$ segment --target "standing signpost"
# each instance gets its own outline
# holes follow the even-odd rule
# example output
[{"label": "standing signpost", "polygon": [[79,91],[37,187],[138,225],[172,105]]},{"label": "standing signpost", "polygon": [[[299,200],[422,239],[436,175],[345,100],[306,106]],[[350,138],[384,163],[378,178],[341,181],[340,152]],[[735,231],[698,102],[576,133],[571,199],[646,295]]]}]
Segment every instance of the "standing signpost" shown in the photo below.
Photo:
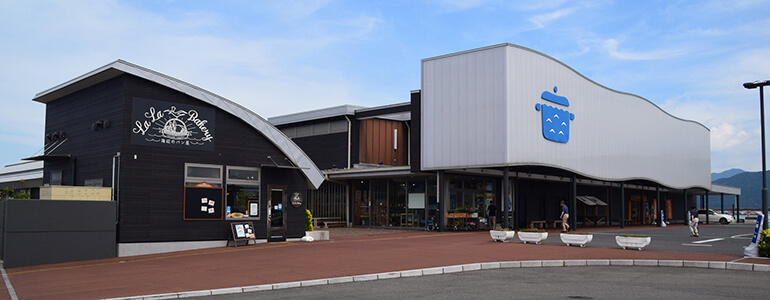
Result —
[{"label": "standing signpost", "polygon": [[744,255],[750,257],[759,257],[759,252],[758,245],[760,233],[763,227],[764,219],[765,221],[765,216],[760,214],[757,219],[756,225],[755,227],[751,244],[747,247],[746,247],[744,251]]}]

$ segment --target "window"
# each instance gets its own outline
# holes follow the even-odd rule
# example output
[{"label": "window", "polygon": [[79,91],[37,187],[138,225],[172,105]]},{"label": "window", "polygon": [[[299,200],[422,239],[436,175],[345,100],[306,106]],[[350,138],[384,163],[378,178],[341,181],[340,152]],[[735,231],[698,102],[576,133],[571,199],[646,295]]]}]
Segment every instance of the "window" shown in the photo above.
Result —
[{"label": "window", "polygon": [[185,163],[185,186],[193,186],[200,183],[205,182],[214,186],[222,187],[222,166],[216,165],[195,164],[189,163]]},{"label": "window", "polygon": [[250,181],[258,183],[259,181],[259,169],[233,169],[236,167],[228,167],[228,183],[233,180],[243,180]]},{"label": "window", "polygon": [[232,166],[227,166],[226,191],[226,211],[228,219],[244,218],[260,219],[261,215],[260,190],[260,169],[256,168]]},{"label": "window", "polygon": [[62,183],[62,170],[52,170],[50,174],[50,184],[53,185],[61,185]]}]

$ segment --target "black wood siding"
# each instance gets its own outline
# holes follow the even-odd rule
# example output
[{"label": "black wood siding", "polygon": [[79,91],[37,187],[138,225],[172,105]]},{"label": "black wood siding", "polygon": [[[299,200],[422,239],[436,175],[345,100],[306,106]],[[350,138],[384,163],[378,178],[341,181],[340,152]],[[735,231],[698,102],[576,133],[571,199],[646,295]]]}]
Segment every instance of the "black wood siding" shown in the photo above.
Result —
[{"label": "black wood siding", "polygon": [[[72,154],[76,159],[76,185],[82,185],[85,179],[104,178],[104,186],[111,186],[112,156],[121,151],[119,198],[119,209],[118,242],[148,242],[221,240],[229,237],[229,221],[183,221],[184,163],[210,164],[224,166],[260,167],[274,163],[266,157],[271,156],[278,164],[289,165],[284,159],[285,155],[267,139],[248,124],[229,114],[216,108],[216,131],[214,151],[206,151],[135,145],[130,144],[131,130],[133,123],[131,119],[132,101],[134,97],[200,106],[213,107],[190,96],[143,79],[129,75],[123,75],[49,103],[47,107],[46,132],[57,130],[65,131],[70,140],[53,153]],[[261,203],[267,200],[266,183],[281,184],[302,192],[307,188],[305,178],[298,169],[288,169],[285,173],[268,171],[263,168],[261,178]],[[295,218],[304,220],[304,204],[301,209],[287,210],[290,237],[301,237],[304,232],[304,225],[300,228],[293,228]],[[63,185],[72,185],[68,170],[69,161],[46,163],[45,178],[49,177],[50,170],[63,169]],[[90,127],[97,119],[110,119],[113,124],[108,128],[93,132]],[[266,238],[265,219],[254,220],[258,238]],[[266,212],[265,206],[261,205],[263,217]]]},{"label": "black wood siding", "polygon": [[[125,125],[122,111],[124,106],[123,99],[125,80],[120,78],[113,78],[97,86],[74,93],[51,102],[46,105],[46,121],[45,130],[46,134],[56,131],[64,132],[68,140],[49,154],[71,154],[75,156],[74,168],[75,182],[73,182],[73,160],[65,160],[47,161],[44,165],[44,183],[50,183],[50,171],[55,170],[62,170],[62,185],[83,185],[85,180],[102,178],[104,186],[111,186],[112,170],[112,157],[121,150],[122,137],[121,130]],[[109,120],[111,124],[109,128],[104,128],[94,131],[91,126],[98,120]],[[47,145],[53,141],[45,140]]]},{"label": "black wood siding", "polygon": [[335,168],[343,169],[347,167],[348,151],[347,147],[348,141],[348,132],[337,133],[314,136],[292,138],[292,140],[310,157],[319,169],[324,170]]},{"label": "black wood siding", "polygon": [[422,142],[421,129],[422,124],[421,121],[421,91],[411,93],[410,97],[411,105],[410,135],[411,139],[410,146],[410,157],[411,173],[417,173],[421,171],[421,140]]}]

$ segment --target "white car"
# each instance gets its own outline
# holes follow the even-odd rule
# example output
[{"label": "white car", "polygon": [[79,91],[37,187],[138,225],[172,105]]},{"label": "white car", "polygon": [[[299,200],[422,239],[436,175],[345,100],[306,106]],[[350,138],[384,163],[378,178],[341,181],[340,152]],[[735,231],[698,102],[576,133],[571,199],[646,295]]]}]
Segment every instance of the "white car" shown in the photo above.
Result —
[{"label": "white car", "polygon": [[[718,213],[711,209],[708,209],[708,218],[709,222],[717,222],[717,221],[721,224],[728,224],[734,222],[734,218],[730,215]],[[700,209],[702,210],[698,210],[698,217],[700,223],[706,223],[706,216],[707,210]]]}]

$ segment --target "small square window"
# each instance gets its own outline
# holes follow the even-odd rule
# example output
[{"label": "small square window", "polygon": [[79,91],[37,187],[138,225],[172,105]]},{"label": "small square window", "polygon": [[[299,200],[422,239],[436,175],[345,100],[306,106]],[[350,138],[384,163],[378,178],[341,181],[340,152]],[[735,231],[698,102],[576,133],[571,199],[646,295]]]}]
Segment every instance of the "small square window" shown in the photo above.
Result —
[{"label": "small square window", "polygon": [[62,170],[54,170],[50,172],[50,184],[53,185],[61,185],[62,183]]}]

